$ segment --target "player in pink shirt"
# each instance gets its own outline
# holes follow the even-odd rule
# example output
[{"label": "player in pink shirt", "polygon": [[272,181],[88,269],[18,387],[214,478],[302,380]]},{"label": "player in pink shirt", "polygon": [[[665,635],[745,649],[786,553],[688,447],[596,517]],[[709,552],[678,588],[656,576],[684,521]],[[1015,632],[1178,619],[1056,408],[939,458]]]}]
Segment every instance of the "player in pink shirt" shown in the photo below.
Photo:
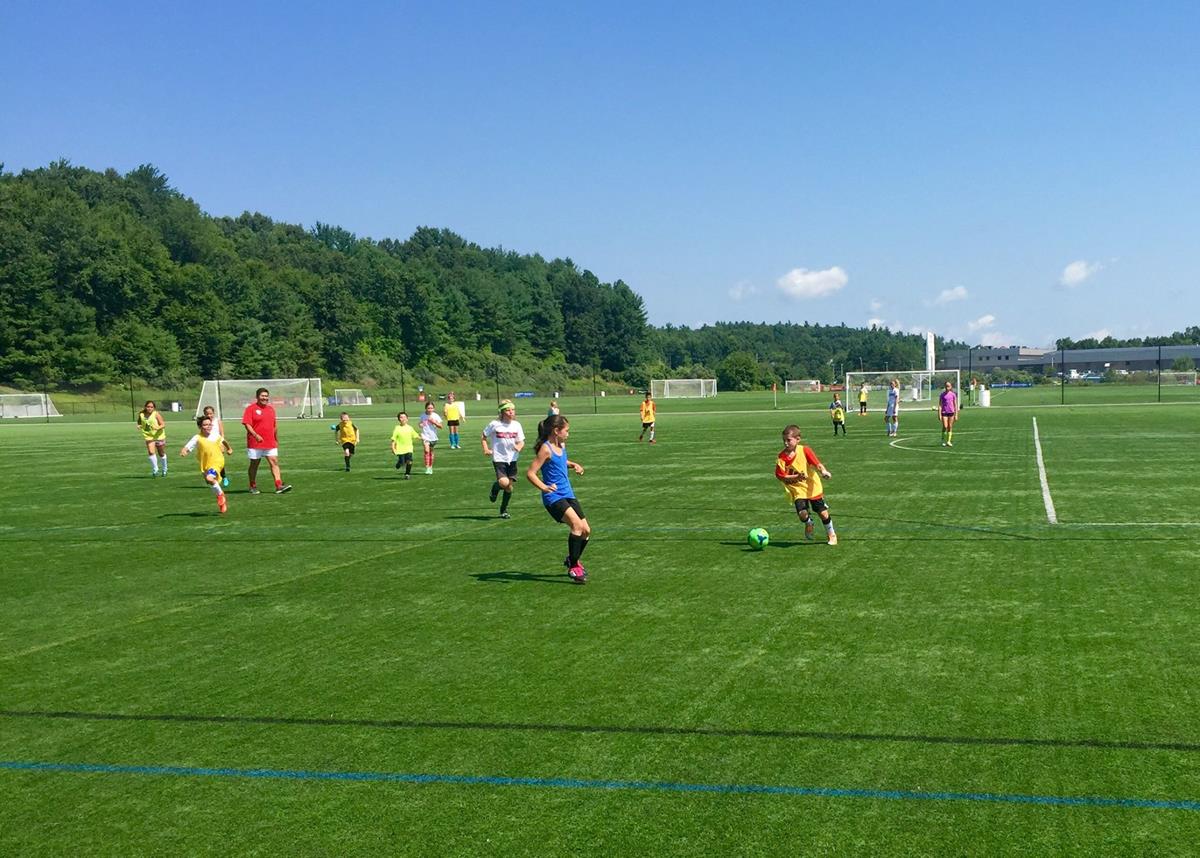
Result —
[{"label": "player in pink shirt", "polygon": [[958,416],[959,410],[958,396],[954,389],[952,381],[946,381],[942,392],[939,397],[939,406],[942,429],[942,447],[952,447],[953,428]]},{"label": "player in pink shirt", "polygon": [[247,432],[247,452],[249,460],[249,490],[251,494],[260,494],[256,484],[256,477],[261,459],[265,458],[268,462],[274,481],[276,494],[281,494],[290,491],[292,486],[282,482],[278,462],[277,419],[275,410],[269,403],[269,391],[265,388],[259,388],[256,392],[256,401],[248,406],[243,413],[242,424]]}]

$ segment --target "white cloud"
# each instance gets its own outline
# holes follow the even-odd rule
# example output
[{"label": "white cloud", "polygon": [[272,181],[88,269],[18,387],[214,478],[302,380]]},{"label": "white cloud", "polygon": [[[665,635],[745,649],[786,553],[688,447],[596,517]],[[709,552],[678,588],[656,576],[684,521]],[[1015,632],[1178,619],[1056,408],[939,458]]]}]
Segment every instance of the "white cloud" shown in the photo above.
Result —
[{"label": "white cloud", "polygon": [[936,299],[934,299],[933,304],[938,305],[944,304],[956,301],[965,300],[968,296],[968,291],[965,287],[960,285],[949,289],[942,290]]},{"label": "white cloud", "polygon": [[1006,347],[1012,345],[1013,339],[1011,336],[1000,332],[989,332],[984,334],[981,338],[980,344],[984,346],[993,347]]},{"label": "white cloud", "polygon": [[837,266],[831,268],[819,271],[811,271],[801,268],[793,269],[778,279],[776,285],[787,296],[796,300],[820,297],[838,292],[849,281],[845,271]]},{"label": "white cloud", "polygon": [[1084,334],[1080,339],[1094,339],[1098,341],[1102,340],[1112,335],[1111,329],[1103,328],[1096,331]]},{"label": "white cloud", "polygon": [[874,313],[878,313],[883,307],[883,302],[877,299],[872,299],[869,303],[869,308],[870,312]]},{"label": "white cloud", "polygon": [[1103,264],[1098,262],[1090,263],[1085,260],[1076,260],[1067,265],[1064,269],[1059,280],[1060,285],[1069,288],[1073,288],[1081,284],[1103,268]]},{"label": "white cloud", "polygon": [[740,281],[728,290],[729,297],[735,302],[739,302],[745,299],[759,294],[760,290],[748,281]]},{"label": "white cloud", "polygon": [[967,323],[968,330],[972,332],[993,327],[997,318],[991,314],[986,314],[977,319]]},{"label": "white cloud", "polygon": [[882,328],[886,327],[885,321],[881,318],[874,317],[867,320],[866,326],[869,328],[873,327]]}]

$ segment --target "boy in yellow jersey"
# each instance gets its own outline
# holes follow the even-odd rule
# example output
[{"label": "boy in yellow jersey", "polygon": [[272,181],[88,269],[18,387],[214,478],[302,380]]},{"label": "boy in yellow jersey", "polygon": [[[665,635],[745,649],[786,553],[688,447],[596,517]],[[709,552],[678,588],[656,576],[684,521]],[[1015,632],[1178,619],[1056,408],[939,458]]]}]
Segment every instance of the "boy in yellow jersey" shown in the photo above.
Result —
[{"label": "boy in yellow jersey", "polygon": [[646,391],[644,400],[640,405],[640,410],[642,426],[642,431],[638,437],[638,442],[642,441],[647,429],[649,432],[649,443],[655,444],[655,430],[656,406],[652,398],[651,391]]},{"label": "boy in yellow jersey", "polygon": [[340,444],[343,450],[344,468],[347,473],[351,470],[351,459],[360,440],[360,432],[352,422],[350,416],[347,412],[342,412],[338,423],[331,427],[335,433],[336,442]]},{"label": "boy in yellow jersey", "polygon": [[846,434],[845,417],[845,408],[840,398],[839,394],[835,392],[833,400],[829,407],[833,424],[834,435],[837,436],[839,427],[843,436]]},{"label": "boy in yellow jersey", "polygon": [[420,432],[408,422],[408,414],[402,411],[397,414],[398,425],[394,428],[391,438],[391,449],[393,454],[397,456],[395,468],[400,469],[403,463],[405,470],[404,479],[409,480],[411,476],[414,447],[414,443],[421,439]]},{"label": "boy in yellow jersey", "polygon": [[784,448],[778,455],[775,472],[776,477],[784,484],[785,491],[793,502],[797,513],[805,528],[805,538],[811,540],[815,531],[809,510],[818,514],[825,528],[829,546],[837,546],[837,538],[828,507],[823,497],[822,477],[828,479],[832,476],[810,448],[801,444],[801,435],[799,427],[793,424],[786,427],[782,433]]},{"label": "boy in yellow jersey", "polygon": [[144,405],[143,410],[138,412],[136,422],[146,448],[152,470],[152,477],[160,474],[159,460],[161,459],[161,473],[164,478],[167,474],[167,462],[165,424],[153,401],[147,401]]},{"label": "boy in yellow jersey", "polygon": [[219,433],[214,432],[212,418],[202,416],[197,421],[199,432],[191,438],[181,451],[180,456],[187,456],[193,449],[197,450],[198,463],[201,473],[216,495],[219,512],[223,514],[227,512],[227,503],[225,494],[222,489],[220,473],[225,463],[224,455],[233,453],[232,448]]}]

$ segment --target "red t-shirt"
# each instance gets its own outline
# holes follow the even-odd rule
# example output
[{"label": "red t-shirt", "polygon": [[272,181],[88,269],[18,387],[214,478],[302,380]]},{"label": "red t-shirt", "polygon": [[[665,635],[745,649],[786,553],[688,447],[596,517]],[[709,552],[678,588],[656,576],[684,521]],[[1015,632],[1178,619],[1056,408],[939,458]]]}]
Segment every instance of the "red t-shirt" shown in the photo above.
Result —
[{"label": "red t-shirt", "polygon": [[273,407],[269,405],[261,406],[256,403],[252,403],[243,411],[242,424],[251,428],[263,438],[260,442],[247,430],[247,448],[252,449],[268,450],[278,447],[276,432],[276,413]]}]

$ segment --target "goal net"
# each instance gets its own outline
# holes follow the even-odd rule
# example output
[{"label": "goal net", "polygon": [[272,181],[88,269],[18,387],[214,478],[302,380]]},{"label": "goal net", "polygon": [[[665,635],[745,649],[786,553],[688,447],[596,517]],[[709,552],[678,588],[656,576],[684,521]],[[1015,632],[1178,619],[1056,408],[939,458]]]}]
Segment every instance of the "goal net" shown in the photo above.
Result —
[{"label": "goal net", "polygon": [[271,403],[281,417],[303,418],[324,416],[320,378],[295,378],[291,379],[268,379],[204,380],[196,410],[196,417],[201,416],[206,406],[212,406],[218,419],[223,419],[223,414],[228,414],[231,419],[240,417],[246,406],[255,401],[257,388],[266,388],[270,394]]},{"label": "goal net", "polygon": [[868,391],[887,391],[893,378],[898,381],[901,401],[920,402],[933,400],[938,396],[946,381],[951,381],[961,397],[961,382],[959,369],[930,371],[914,370],[879,372],[848,372],[846,376],[846,389],[848,397],[856,394],[866,384]]},{"label": "goal net", "polygon": [[362,389],[334,389],[334,400],[333,404],[340,406],[351,405],[366,405],[371,404],[368,399],[363,393]]},{"label": "goal net", "polygon": [[1159,373],[1159,381],[1165,385],[1175,384],[1182,385],[1197,385],[1197,371],[1163,371]]},{"label": "goal net", "polygon": [[822,383],[818,380],[811,379],[807,380],[785,380],[785,393],[820,393],[822,389]]},{"label": "goal net", "polygon": [[62,416],[48,395],[43,393],[30,393],[28,394],[6,394],[0,395],[0,418],[19,418],[58,417]]},{"label": "goal net", "polygon": [[709,397],[717,395],[717,384],[716,379],[651,379],[651,393],[654,398],[688,398]]}]

